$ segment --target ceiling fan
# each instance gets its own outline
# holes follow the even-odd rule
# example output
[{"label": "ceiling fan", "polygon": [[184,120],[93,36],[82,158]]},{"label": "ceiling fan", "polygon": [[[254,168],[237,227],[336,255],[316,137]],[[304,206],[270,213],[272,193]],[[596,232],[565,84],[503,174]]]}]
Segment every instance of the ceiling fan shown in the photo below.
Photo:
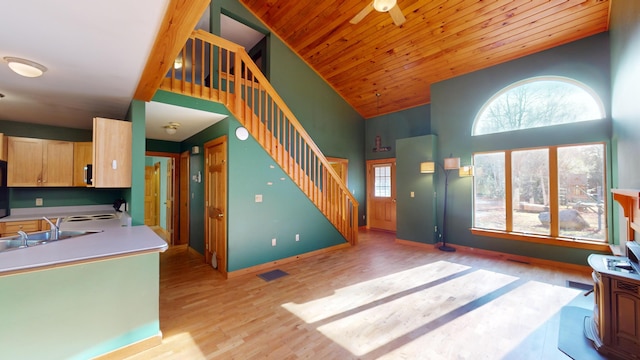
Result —
[{"label": "ceiling fan", "polygon": [[350,24],[355,24],[359,23],[362,19],[374,9],[379,12],[388,12],[391,17],[396,25],[399,26],[403,24],[406,20],[401,10],[397,4],[397,0],[374,0],[369,4],[355,16],[350,20]]}]

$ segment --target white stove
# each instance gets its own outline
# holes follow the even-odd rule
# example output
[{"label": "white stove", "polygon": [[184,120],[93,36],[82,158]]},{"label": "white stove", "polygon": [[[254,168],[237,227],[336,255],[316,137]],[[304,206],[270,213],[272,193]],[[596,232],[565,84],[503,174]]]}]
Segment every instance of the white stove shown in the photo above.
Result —
[{"label": "white stove", "polygon": [[64,218],[63,222],[78,222],[102,220],[109,220],[116,219],[119,217],[115,214],[111,213],[105,213],[103,214],[81,215],[77,215],[69,216]]}]

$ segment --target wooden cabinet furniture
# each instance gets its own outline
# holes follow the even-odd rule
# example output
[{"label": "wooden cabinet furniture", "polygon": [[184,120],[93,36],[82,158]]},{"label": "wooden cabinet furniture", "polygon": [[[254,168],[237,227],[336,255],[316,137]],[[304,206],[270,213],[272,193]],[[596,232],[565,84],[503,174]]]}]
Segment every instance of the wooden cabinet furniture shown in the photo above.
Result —
[{"label": "wooden cabinet furniture", "polygon": [[131,122],[101,118],[94,118],[93,125],[93,186],[99,188],[124,188],[131,187],[131,181],[132,129]]},{"label": "wooden cabinet furniture", "polygon": [[5,161],[7,160],[7,149],[8,151],[7,137],[2,133],[0,133],[0,160]]},{"label": "wooden cabinet furniture", "polygon": [[80,187],[84,187],[88,185],[85,182],[85,166],[92,163],[93,159],[93,142],[74,142],[73,167],[73,186]]},{"label": "wooden cabinet furniture", "polygon": [[73,142],[17,137],[8,137],[7,172],[7,183],[9,187],[36,187],[41,186],[56,187],[71,186],[73,182],[72,172],[73,168]]},{"label": "wooden cabinet furniture", "polygon": [[[41,221],[36,219],[36,220],[10,221],[0,223],[0,236],[9,236],[16,235],[20,230],[26,232],[30,232],[37,231],[41,230]],[[47,223],[46,229],[49,228]]]}]

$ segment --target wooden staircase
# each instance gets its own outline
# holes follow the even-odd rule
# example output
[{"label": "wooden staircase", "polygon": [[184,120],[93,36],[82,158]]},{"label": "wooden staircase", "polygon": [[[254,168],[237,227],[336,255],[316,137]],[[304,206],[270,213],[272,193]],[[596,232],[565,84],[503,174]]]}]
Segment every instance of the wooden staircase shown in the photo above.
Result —
[{"label": "wooden staircase", "polygon": [[357,244],[358,226],[358,203],[317,146],[247,53],[243,47],[207,32],[199,30],[194,31],[178,56],[183,65],[180,70],[172,69],[160,85],[160,89],[225,104],[234,116],[249,132],[252,136],[281,167],[345,238],[352,245]]}]

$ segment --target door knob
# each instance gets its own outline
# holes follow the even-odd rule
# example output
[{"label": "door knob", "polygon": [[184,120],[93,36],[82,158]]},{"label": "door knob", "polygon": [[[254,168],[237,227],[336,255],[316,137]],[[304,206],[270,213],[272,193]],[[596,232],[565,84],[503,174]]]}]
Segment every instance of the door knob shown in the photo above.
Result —
[{"label": "door knob", "polygon": [[224,216],[223,213],[219,213],[217,216],[219,217],[217,218],[222,218]]}]

